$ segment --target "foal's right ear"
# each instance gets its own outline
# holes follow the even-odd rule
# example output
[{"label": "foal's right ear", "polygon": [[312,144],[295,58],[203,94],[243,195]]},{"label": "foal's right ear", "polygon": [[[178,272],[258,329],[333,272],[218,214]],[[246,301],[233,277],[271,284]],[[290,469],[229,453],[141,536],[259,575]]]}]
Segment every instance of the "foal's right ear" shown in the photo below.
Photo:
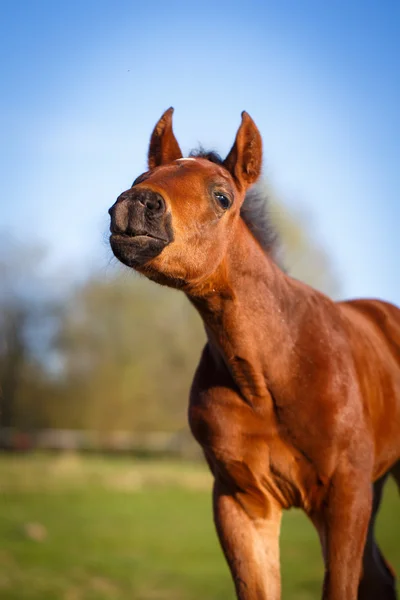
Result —
[{"label": "foal's right ear", "polygon": [[179,146],[172,129],[172,117],[174,109],[171,107],[167,110],[166,110],[156,125],[151,136],[148,154],[148,165],[150,170],[161,165],[169,163],[177,159],[182,158],[182,153]]}]

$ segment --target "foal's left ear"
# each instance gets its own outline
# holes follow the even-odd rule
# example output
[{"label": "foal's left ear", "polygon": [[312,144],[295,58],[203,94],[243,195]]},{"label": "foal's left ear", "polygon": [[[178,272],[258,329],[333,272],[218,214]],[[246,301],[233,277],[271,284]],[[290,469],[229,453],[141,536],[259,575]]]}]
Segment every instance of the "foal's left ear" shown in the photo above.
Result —
[{"label": "foal's left ear", "polygon": [[240,187],[246,188],[255,182],[259,177],[261,173],[262,159],[262,139],[259,131],[249,114],[244,111],[242,113],[242,121],[237,133],[235,141],[229,153],[224,162],[224,166],[228,169]]},{"label": "foal's left ear", "polygon": [[174,110],[171,106],[167,111],[165,111],[153,130],[150,141],[148,156],[148,165],[150,170],[158,166],[169,163],[177,159],[182,158],[182,153],[179,146],[172,129],[172,117]]}]

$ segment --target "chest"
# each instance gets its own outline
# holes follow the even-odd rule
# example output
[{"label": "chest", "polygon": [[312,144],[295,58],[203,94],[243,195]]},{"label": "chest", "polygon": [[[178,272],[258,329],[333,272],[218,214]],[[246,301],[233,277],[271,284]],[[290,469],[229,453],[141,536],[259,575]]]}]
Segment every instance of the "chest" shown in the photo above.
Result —
[{"label": "chest", "polygon": [[193,435],[203,448],[206,458],[215,477],[224,480],[226,484],[255,498],[261,506],[266,498],[273,496],[284,509],[296,506],[305,508],[314,506],[321,495],[324,481],[319,474],[317,466],[285,435],[285,425],[279,422],[273,409],[268,409],[269,399],[265,399],[263,410],[257,410],[247,404],[234,389],[221,385],[213,385],[202,389],[194,388],[191,395],[189,411],[189,422]]}]

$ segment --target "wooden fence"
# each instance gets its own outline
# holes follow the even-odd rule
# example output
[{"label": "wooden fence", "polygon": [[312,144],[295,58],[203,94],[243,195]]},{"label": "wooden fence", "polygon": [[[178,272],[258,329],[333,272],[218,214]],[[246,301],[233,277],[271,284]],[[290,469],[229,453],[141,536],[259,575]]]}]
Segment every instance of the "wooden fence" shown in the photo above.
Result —
[{"label": "wooden fence", "polygon": [[172,456],[195,459],[202,457],[201,451],[188,430],[182,430],[175,432],[129,432],[123,431],[105,432],[82,430],[52,429],[25,431],[3,428],[0,432],[0,449],[4,450],[25,452],[39,450],[89,452],[128,453],[144,456]]}]

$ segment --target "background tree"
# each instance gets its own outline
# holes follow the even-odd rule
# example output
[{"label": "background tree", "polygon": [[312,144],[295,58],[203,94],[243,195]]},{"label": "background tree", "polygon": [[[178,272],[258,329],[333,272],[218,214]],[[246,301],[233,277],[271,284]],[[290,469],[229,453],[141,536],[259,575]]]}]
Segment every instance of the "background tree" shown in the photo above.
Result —
[{"label": "background tree", "polygon": [[169,429],[182,426],[185,421],[184,407],[191,379],[204,337],[200,321],[183,295],[171,290],[159,287],[133,274],[119,271],[106,279],[92,278],[77,289],[64,311],[57,340],[57,347],[63,366],[62,377],[68,401],[64,402],[65,413],[61,419],[76,427],[89,427],[101,430],[118,429]]},{"label": "background tree", "polygon": [[53,301],[46,285],[46,277],[42,272],[45,256],[43,249],[38,246],[27,246],[16,242],[3,235],[0,258],[0,422],[2,427],[31,426],[42,424],[40,399],[47,384],[44,361],[50,352],[52,307]]}]

